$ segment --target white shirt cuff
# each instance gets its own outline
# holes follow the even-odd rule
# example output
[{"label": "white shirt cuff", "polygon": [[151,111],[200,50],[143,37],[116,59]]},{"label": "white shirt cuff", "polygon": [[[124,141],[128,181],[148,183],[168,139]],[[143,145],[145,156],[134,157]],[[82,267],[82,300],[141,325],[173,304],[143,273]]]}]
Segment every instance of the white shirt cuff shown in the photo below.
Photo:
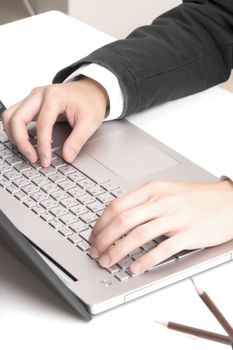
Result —
[{"label": "white shirt cuff", "polygon": [[116,76],[110,71],[106,68],[100,65],[93,63],[89,64],[86,64],[82,66],[66,78],[64,82],[72,81],[80,75],[84,75],[96,81],[104,87],[108,95],[109,99],[109,112],[105,119],[105,121],[116,119],[121,116],[124,106],[124,99],[122,91],[118,80]]}]

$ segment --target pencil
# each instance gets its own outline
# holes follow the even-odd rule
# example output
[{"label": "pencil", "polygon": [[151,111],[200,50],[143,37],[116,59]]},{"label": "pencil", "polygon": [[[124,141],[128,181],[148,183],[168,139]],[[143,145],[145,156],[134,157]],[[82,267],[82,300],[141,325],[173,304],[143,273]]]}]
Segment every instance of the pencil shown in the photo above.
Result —
[{"label": "pencil", "polygon": [[158,323],[170,329],[184,333],[198,337],[217,342],[227,345],[232,345],[231,339],[228,336],[207,331],[201,329],[188,326],[172,322],[165,322],[155,321]]},{"label": "pencil", "polygon": [[202,290],[199,286],[196,285],[193,279],[192,278],[192,282],[199,296],[208,308],[226,331],[230,338],[232,343],[233,343],[233,329],[232,327],[211,299],[206,292]]}]

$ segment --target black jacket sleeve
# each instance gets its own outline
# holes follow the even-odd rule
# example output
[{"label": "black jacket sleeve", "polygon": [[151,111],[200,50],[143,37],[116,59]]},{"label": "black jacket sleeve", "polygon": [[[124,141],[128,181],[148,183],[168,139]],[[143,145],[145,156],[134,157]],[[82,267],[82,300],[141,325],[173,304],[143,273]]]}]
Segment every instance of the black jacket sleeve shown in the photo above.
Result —
[{"label": "black jacket sleeve", "polygon": [[66,77],[83,64],[95,62],[109,69],[118,77],[124,96],[124,110],[121,117],[143,110],[151,106],[198,92],[220,83],[228,79],[232,68],[233,34],[233,0],[184,0],[183,4],[167,12],[154,20],[151,25],[141,27],[132,32],[126,39],[116,41],[95,51],[88,56],[58,72],[54,79],[54,83],[62,82]]}]

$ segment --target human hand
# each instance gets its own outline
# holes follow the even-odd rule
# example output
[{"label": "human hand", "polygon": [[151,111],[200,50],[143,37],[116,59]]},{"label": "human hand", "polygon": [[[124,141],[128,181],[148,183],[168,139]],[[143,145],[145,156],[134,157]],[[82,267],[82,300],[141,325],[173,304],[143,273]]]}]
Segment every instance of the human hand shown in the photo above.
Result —
[{"label": "human hand", "polygon": [[[50,165],[51,159],[51,150],[52,130],[56,121],[63,121],[67,119],[68,122],[73,129],[71,133],[64,143],[62,151],[64,159],[68,162],[72,162],[76,157],[84,144],[100,125],[105,117],[108,104],[108,97],[106,91],[100,84],[93,80],[86,77],[78,81],[62,84],[55,84],[43,87],[39,87],[32,90],[30,94],[22,101],[12,106],[3,113],[3,122],[5,130],[11,142],[17,146],[19,150],[29,161],[33,163],[40,159],[42,166],[46,167]],[[30,142],[26,126],[33,120],[37,120],[37,152]]]},{"label": "human hand", "polygon": [[[130,265],[131,273],[142,273],[175,254],[185,249],[189,250],[217,245],[233,239],[233,186],[228,180],[215,183],[192,183],[152,181],[143,186],[111,202],[95,225],[91,237],[91,248],[90,253],[93,258],[99,258],[99,264],[103,267],[108,267],[114,265],[131,252],[155,238],[165,234],[168,238]],[[126,236],[119,240],[122,235]],[[112,244],[118,240],[117,244]]]}]

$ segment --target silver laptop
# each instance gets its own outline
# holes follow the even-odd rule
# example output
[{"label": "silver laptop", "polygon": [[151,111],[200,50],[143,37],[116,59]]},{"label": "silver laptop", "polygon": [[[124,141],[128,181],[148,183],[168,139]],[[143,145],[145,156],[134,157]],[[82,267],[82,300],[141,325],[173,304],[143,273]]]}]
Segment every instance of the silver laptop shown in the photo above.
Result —
[{"label": "silver laptop", "polygon": [[[101,268],[97,261],[88,256],[90,232],[105,208],[112,200],[152,179],[166,179],[192,181],[216,181],[217,178],[142,131],[125,120],[105,122],[86,144],[73,164],[66,164],[61,156],[61,147],[70,130],[66,123],[56,124],[53,136],[53,154],[51,167],[43,169],[39,163],[31,165],[23,158],[15,147],[8,141],[1,124],[0,131],[0,241],[16,251],[26,260],[29,266],[33,267],[65,298],[68,303],[86,319],[90,319],[94,315],[134,299],[192,275],[232,259],[233,251],[233,240],[220,246],[201,250],[180,252],[171,259],[138,276],[132,275],[128,268],[131,262],[157,245],[164,237],[152,241],[134,251],[119,263],[108,269]],[[29,131],[32,143],[36,146],[36,137],[33,123]]]}]

